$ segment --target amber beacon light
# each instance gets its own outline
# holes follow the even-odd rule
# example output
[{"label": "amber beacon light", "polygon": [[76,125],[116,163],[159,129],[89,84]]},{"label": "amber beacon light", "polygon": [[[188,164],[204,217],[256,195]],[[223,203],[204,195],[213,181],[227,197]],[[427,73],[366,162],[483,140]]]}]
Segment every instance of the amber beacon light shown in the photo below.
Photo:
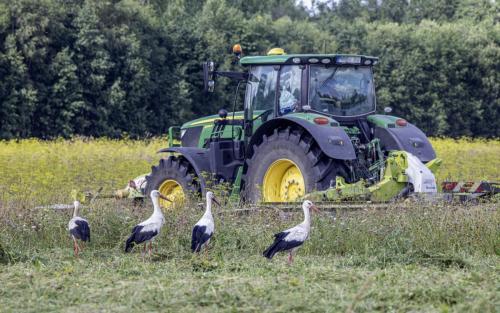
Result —
[{"label": "amber beacon light", "polygon": [[241,56],[243,52],[240,44],[235,44],[234,46],[233,44],[232,50],[234,54],[238,57],[240,57]]}]

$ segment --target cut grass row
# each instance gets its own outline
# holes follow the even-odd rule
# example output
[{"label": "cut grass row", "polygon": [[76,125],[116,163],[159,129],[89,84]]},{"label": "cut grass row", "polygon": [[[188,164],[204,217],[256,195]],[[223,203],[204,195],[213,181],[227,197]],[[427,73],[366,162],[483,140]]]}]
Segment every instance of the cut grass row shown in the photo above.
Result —
[{"label": "cut grass row", "polygon": [[199,270],[199,261],[166,256],[156,261],[143,263],[137,255],[125,255],[115,252],[96,250],[86,253],[85,259],[74,261],[66,250],[56,250],[43,254],[42,260],[35,263],[24,262],[0,269],[2,284],[0,288],[0,311],[5,312],[411,312],[497,312],[500,303],[498,297],[498,271],[493,270],[498,264],[498,260],[490,257],[468,258],[469,265],[466,269],[455,266],[445,268],[435,265],[407,264],[392,263],[381,267],[365,259],[361,265],[351,257],[334,256],[330,257],[306,255],[296,259],[294,267],[289,267],[279,260],[271,263],[256,255],[244,258],[232,255],[221,258],[213,257],[204,262],[213,265],[211,270]]},{"label": "cut grass row", "polygon": [[500,278],[500,218],[496,204],[462,207],[395,206],[383,211],[368,210],[353,212],[340,212],[336,215],[314,215],[311,239],[300,249],[294,267],[287,266],[283,254],[269,262],[259,254],[272,240],[272,234],[302,219],[300,212],[286,214],[272,211],[258,211],[242,215],[216,209],[216,232],[208,257],[194,257],[189,250],[191,227],[202,212],[196,208],[188,208],[183,212],[167,212],[165,228],[158,240],[160,250],[152,259],[143,262],[138,250],[131,254],[122,253],[123,245],[132,225],[150,214],[150,207],[134,207],[126,203],[98,203],[82,211],[91,223],[93,239],[78,261],[72,255],[71,243],[65,227],[71,212],[35,211],[29,216],[14,216],[8,221],[2,221],[0,237],[10,259],[9,265],[0,265],[0,312],[83,312],[178,311],[231,312],[237,311],[304,312],[440,311],[495,312],[499,306],[498,290]]},{"label": "cut grass row", "polygon": [[[159,239],[159,254],[144,263],[137,252],[125,254],[121,251],[132,226],[150,215],[152,205],[136,206],[126,201],[101,200],[81,210],[91,223],[92,240],[79,261],[73,258],[71,244],[66,228],[71,212],[34,208],[41,204],[70,202],[69,191],[76,187],[94,190],[102,186],[108,192],[120,187],[131,177],[146,172],[159,158],[154,152],[162,146],[162,140],[142,141],[78,140],[45,142],[40,141],[0,142],[0,240],[0,312],[125,312],[136,311],[159,312],[230,312],[241,311],[284,312],[385,312],[389,311],[442,312],[497,312],[500,307],[500,214],[496,202],[467,206],[401,203],[384,210],[337,211],[332,215],[314,215],[311,239],[300,249],[294,267],[288,267],[282,254],[270,263],[260,254],[272,240],[272,234],[300,221],[301,212],[287,213],[271,210],[236,213],[229,208],[216,209],[216,234],[208,257],[193,257],[189,249],[191,227],[203,212],[194,204],[181,211],[166,211],[166,226]],[[499,179],[500,141],[434,139],[433,143],[439,156],[445,160],[440,176],[458,179]]]}]

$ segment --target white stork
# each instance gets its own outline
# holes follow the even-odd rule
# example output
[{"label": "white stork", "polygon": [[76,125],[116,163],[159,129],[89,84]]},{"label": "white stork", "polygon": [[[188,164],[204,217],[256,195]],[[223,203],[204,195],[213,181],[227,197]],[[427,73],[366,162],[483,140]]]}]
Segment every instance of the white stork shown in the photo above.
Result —
[{"label": "white stork", "polygon": [[135,244],[145,243],[143,253],[145,253],[147,244],[149,241],[149,257],[152,253],[152,240],[157,237],[165,221],[162,211],[159,204],[159,197],[167,201],[172,202],[168,198],[164,196],[157,190],[153,190],[150,194],[151,199],[154,207],[154,211],[152,215],[146,220],[140,223],[133,228],[130,237],[127,239],[125,247],[125,252],[130,252]]},{"label": "white stork", "polygon": [[74,207],[73,216],[68,224],[68,229],[73,240],[74,246],[74,254],[77,258],[81,249],[77,240],[81,240],[83,242],[90,241],[90,230],[89,225],[87,220],[79,216],[79,212],[80,202],[75,200],[74,203]]},{"label": "white stork", "polygon": [[293,254],[305,241],[308,237],[310,232],[310,209],[316,212],[320,212],[315,205],[311,201],[307,200],[303,202],[302,206],[304,214],[304,221],[296,226],[274,235],[275,239],[272,245],[267,248],[263,253],[264,256],[269,259],[272,259],[275,254],[281,251],[289,251],[288,263],[292,265],[293,259]]},{"label": "white stork", "polygon": [[191,248],[192,252],[200,252],[203,246],[208,245],[209,241],[212,236],[214,232],[214,221],[211,210],[212,205],[212,201],[220,206],[220,204],[217,200],[212,192],[209,190],[206,194],[206,209],[204,214],[200,220],[196,223],[192,231],[192,237]]}]

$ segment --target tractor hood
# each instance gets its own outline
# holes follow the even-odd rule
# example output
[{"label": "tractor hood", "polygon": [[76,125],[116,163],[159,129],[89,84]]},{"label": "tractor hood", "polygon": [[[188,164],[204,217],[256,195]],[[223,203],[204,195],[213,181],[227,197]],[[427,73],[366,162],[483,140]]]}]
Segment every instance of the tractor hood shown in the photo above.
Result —
[{"label": "tractor hood", "polygon": [[[215,114],[211,115],[200,118],[184,123],[181,127],[181,129],[182,129],[199,126],[206,126],[208,125],[213,126],[213,122],[218,119],[220,119],[219,115]],[[243,119],[243,111],[236,111],[234,115],[234,119],[236,120],[241,119],[239,120]],[[231,112],[229,113],[228,114],[227,119],[232,120],[233,118],[233,113]]]},{"label": "tractor hood", "polygon": [[[222,119],[218,114],[214,114],[190,121],[182,125],[180,136],[183,147],[204,147],[206,141],[211,135],[215,120]],[[230,138],[237,132],[239,127],[235,126],[233,131],[233,126],[229,125],[225,128],[222,138]],[[244,111],[238,111],[234,113],[234,120],[243,120],[244,116]],[[226,119],[231,121],[233,118],[233,113],[229,112]],[[259,110],[254,112],[254,117],[256,117],[264,111]]]},{"label": "tractor hood", "polygon": [[[217,114],[213,114],[215,115],[211,115],[200,118],[184,123],[181,127],[181,129],[183,129],[200,126],[206,126],[208,125],[213,126],[213,122],[218,119],[220,119],[219,115]],[[237,120],[242,120],[244,117],[244,112],[242,111],[238,111],[234,112],[234,119]],[[253,113],[253,117],[255,118],[259,116],[260,114],[264,112],[264,110],[255,110]],[[232,120],[233,118],[233,112],[228,112],[227,120]]]}]

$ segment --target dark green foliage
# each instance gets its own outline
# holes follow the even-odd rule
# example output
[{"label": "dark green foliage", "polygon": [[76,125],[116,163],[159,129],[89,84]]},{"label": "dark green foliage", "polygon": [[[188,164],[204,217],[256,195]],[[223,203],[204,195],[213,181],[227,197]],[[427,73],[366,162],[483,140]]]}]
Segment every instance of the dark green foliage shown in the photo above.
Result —
[{"label": "dark green foliage", "polygon": [[193,118],[215,113],[221,107],[232,109],[234,82],[219,80],[216,93],[207,96],[202,93],[201,62],[209,58],[219,63],[223,68],[236,70],[228,53],[233,43],[241,43],[246,54],[264,54],[272,47],[281,46],[291,53],[362,53],[381,57],[381,62],[376,68],[379,107],[392,106],[397,114],[420,126],[428,135],[499,137],[499,130],[496,126],[500,117],[499,42],[498,6],[494,1],[450,0],[364,0],[323,1],[313,9],[304,7],[292,0],[255,1],[227,0],[140,0],[105,1],[95,0],[0,0],[0,138],[53,137],[78,135],[119,137],[124,136],[141,137],[164,134],[169,126],[176,125]]}]

